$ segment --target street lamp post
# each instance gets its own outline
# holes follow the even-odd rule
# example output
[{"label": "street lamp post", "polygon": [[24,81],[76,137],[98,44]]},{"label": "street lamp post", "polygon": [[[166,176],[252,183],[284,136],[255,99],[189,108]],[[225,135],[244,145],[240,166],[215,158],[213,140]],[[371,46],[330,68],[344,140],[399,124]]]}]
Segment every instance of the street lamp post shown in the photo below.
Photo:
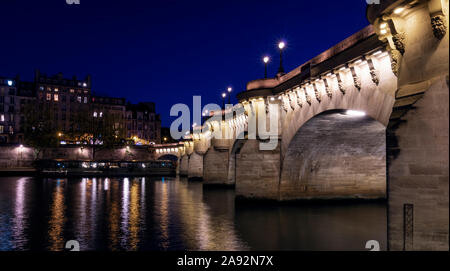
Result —
[{"label": "street lamp post", "polygon": [[278,45],[280,52],[280,66],[278,72],[279,75],[283,75],[284,73],[283,62],[283,58],[281,57],[283,57],[282,53],[284,48],[285,48],[285,43],[283,41],[278,44]]},{"label": "street lamp post", "polygon": [[22,144],[19,146],[20,157],[20,161],[23,161],[23,152],[24,148]]},{"label": "street lamp post", "polygon": [[264,65],[265,67],[264,78],[267,78],[268,76],[268,63],[270,59],[268,56],[265,56],[263,59]]},{"label": "street lamp post", "polygon": [[222,99],[223,103],[222,104],[222,108],[225,109],[225,103],[226,93],[224,93],[226,92],[222,93]]}]

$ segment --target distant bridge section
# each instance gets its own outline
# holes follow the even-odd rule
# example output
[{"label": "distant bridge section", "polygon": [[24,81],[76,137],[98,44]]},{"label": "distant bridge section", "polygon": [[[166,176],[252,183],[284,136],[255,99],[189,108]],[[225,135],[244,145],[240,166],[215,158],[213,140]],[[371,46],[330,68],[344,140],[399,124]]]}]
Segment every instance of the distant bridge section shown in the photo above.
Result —
[{"label": "distant bridge section", "polygon": [[153,150],[154,148],[155,158],[157,160],[177,160],[181,157],[184,146],[182,143],[170,143],[168,144],[157,144],[152,146]]}]

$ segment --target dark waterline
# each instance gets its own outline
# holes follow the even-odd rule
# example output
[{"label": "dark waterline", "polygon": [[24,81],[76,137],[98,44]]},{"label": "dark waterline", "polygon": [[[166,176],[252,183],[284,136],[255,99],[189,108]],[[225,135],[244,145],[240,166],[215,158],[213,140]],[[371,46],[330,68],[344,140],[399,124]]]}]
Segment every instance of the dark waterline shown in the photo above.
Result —
[{"label": "dark waterline", "polygon": [[234,189],[203,189],[201,182],[189,182],[175,178],[101,178],[67,179],[42,179],[26,177],[0,177],[0,250],[63,250],[67,241],[78,240],[81,250],[365,250],[365,243],[369,240],[378,240],[382,250],[386,250],[386,203],[348,203],[277,205],[235,203]]}]

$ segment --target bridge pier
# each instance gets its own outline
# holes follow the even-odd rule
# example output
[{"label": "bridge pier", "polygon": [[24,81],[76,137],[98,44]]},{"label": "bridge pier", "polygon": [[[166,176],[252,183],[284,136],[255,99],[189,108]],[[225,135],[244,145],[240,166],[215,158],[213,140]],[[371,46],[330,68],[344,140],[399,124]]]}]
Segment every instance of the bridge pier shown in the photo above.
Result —
[{"label": "bridge pier", "polygon": [[194,151],[190,156],[189,154],[188,163],[188,168],[187,173],[188,179],[192,180],[197,179],[195,180],[199,180],[203,178],[203,155],[198,153]]},{"label": "bridge pier", "polygon": [[448,105],[449,95],[448,76],[438,78],[425,92],[423,97],[398,121],[393,121],[388,129],[388,161],[389,215],[389,220],[388,234],[390,250],[449,250],[449,244],[449,139],[449,109]]},{"label": "bridge pier", "polygon": [[[367,12],[368,18],[375,29],[382,29],[387,21],[388,32],[377,32],[379,39],[386,42],[392,61],[392,68],[397,77],[398,88],[395,93],[396,99],[387,129],[388,185],[388,238],[389,250],[449,250],[449,76],[449,19],[449,0],[419,0],[413,6],[403,1],[385,0],[380,7],[369,6]],[[394,12],[400,7],[404,12]]]},{"label": "bridge pier", "polygon": [[235,186],[236,192],[236,197],[240,198],[274,200],[278,200],[279,196],[278,192],[279,188],[280,162],[280,144],[277,144],[277,149],[270,151],[264,150],[260,150],[260,141],[255,139],[251,140],[246,140],[239,152],[236,155],[236,166],[235,170],[236,182]]},{"label": "bridge pier", "polygon": [[235,184],[229,180],[228,175],[229,155],[229,151],[231,140],[225,140],[211,139],[211,146],[205,154],[204,159],[204,166],[203,185],[218,185],[231,186]]},{"label": "bridge pier", "polygon": [[187,154],[180,156],[179,169],[179,175],[182,176],[188,176],[188,170],[189,156]]}]

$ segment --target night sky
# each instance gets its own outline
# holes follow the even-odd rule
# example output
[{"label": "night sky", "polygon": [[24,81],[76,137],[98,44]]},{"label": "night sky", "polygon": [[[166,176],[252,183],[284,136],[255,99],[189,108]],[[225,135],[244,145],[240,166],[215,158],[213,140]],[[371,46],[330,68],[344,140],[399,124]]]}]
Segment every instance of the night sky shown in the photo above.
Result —
[{"label": "night sky", "polygon": [[244,90],[247,82],[264,76],[264,67],[261,59],[266,54],[272,56],[272,62],[269,66],[269,76],[274,76],[278,69],[277,41],[284,40],[287,44],[284,60],[286,72],[293,69],[364,27],[368,24],[365,14],[366,0],[307,1],[297,0],[235,0],[231,1],[213,0],[206,1],[188,0],[82,0],[80,5],[67,5],[65,0],[0,0],[0,27],[1,31],[0,46],[0,76],[14,76],[19,73],[23,80],[32,80],[36,67],[49,76],[61,72],[69,79],[74,75],[83,78],[88,74],[92,75],[94,94],[123,97],[132,102],[154,101],[165,126],[170,126],[171,120],[169,114],[171,106],[176,103],[185,103],[192,106],[192,95],[201,95],[203,105],[212,102],[221,104],[220,94],[230,85],[234,88],[233,101],[236,93]]}]

